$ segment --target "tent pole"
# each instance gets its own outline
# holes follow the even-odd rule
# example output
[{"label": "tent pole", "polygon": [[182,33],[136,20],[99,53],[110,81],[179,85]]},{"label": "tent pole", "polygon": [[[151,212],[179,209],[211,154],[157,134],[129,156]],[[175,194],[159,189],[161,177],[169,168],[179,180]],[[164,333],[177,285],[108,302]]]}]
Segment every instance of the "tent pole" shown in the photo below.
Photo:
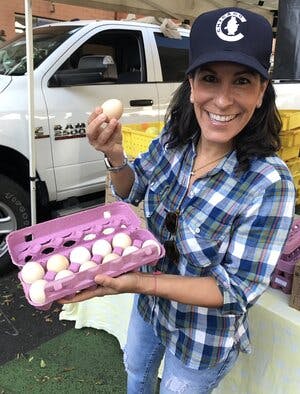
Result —
[{"label": "tent pole", "polygon": [[28,133],[29,155],[29,168],[30,190],[31,221],[32,225],[36,224],[36,155],[35,146],[34,123],[34,89],[33,66],[33,45],[32,22],[32,0],[25,0],[25,11],[26,33],[26,48],[27,70],[28,92]]}]

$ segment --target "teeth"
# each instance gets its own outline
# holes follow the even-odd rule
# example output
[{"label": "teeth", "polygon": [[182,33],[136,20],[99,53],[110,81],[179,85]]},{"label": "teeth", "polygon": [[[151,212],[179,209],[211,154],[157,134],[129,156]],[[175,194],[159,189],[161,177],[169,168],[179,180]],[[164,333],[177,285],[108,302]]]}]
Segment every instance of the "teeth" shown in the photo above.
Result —
[{"label": "teeth", "polygon": [[210,118],[213,120],[221,122],[228,122],[235,118],[236,115],[221,115],[210,113],[209,114]]}]

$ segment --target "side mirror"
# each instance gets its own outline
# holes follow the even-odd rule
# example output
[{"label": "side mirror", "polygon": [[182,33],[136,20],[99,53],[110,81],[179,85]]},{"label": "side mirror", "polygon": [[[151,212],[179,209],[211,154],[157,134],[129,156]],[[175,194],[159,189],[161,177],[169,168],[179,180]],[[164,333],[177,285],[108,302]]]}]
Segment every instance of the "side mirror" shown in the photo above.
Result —
[{"label": "side mirror", "polygon": [[116,66],[111,56],[97,55],[93,55],[89,56],[84,56],[80,59],[78,64],[78,68],[72,69],[65,69],[56,71],[54,75],[49,79],[48,83],[48,87],[61,87],[79,85],[91,85],[95,84],[104,83],[115,82],[118,78]]}]

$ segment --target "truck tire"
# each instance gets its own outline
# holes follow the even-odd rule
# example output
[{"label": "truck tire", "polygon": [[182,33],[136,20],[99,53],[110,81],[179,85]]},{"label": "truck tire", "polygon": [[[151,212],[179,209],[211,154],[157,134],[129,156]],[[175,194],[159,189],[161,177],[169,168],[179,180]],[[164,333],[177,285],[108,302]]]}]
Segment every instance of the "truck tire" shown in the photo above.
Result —
[{"label": "truck tire", "polygon": [[12,265],[6,242],[6,236],[12,231],[31,225],[30,202],[30,198],[29,193],[24,190],[19,184],[4,175],[0,174],[0,276],[12,269],[13,265]]}]

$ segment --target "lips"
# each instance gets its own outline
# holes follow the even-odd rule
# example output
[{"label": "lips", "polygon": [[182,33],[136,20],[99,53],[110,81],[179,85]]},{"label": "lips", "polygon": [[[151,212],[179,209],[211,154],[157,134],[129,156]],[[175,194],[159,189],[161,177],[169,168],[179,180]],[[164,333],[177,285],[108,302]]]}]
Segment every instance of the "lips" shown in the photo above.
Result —
[{"label": "lips", "polygon": [[211,121],[224,122],[229,122],[234,119],[235,119],[237,115],[222,115],[216,114],[209,112],[207,112],[209,117]]}]

